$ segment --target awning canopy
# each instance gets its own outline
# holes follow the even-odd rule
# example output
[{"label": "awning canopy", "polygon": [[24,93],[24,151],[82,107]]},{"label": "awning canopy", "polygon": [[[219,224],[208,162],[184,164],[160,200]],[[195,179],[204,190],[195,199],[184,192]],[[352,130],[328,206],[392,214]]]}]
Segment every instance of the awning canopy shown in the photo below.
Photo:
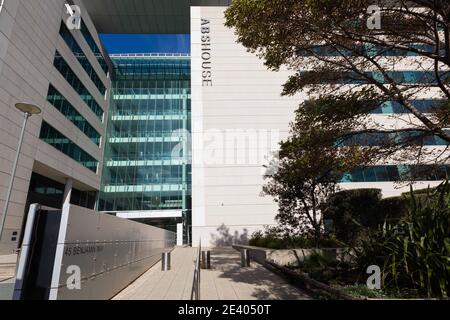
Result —
[{"label": "awning canopy", "polygon": [[232,0],[84,0],[83,3],[96,27],[98,33],[123,34],[190,34],[190,6],[228,6]]}]

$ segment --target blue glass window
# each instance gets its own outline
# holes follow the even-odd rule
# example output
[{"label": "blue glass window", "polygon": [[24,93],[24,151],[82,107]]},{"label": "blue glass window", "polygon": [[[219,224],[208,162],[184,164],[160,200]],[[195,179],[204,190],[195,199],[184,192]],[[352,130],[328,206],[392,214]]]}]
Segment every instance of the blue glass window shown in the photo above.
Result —
[{"label": "blue glass window", "polygon": [[191,128],[190,121],[191,94],[190,83],[190,58],[181,56],[112,57],[114,69],[111,104],[109,116],[108,140],[105,147],[105,157],[99,206],[104,211],[141,210],[190,210],[191,178],[190,153],[186,150],[176,152],[185,142],[188,149],[188,136]]},{"label": "blue glass window", "polygon": [[102,53],[91,34],[89,30],[85,24],[83,20],[81,22],[81,32],[85,39],[87,43],[96,57],[101,67],[105,73],[106,75],[108,72],[109,68],[105,59],[102,54]]},{"label": "blue glass window", "polygon": [[361,133],[342,138],[337,142],[337,146],[380,146],[387,143],[402,142],[418,144],[422,144],[428,146],[436,146],[441,145],[445,146],[449,144],[448,142],[441,138],[437,136],[433,135],[425,135],[419,131],[408,131],[410,132],[391,133],[381,132],[365,133]]},{"label": "blue glass window", "polygon": [[101,121],[103,117],[103,110],[92,95],[82,83],[67,63],[63,58],[57,50],[55,57],[54,64],[55,67],[62,75],[72,87],[79,95],[81,98],[89,107]]},{"label": "blue glass window", "polygon": [[340,182],[342,183],[355,182],[382,182],[405,181],[409,181],[413,176],[415,181],[437,181],[444,180],[450,176],[450,166],[441,166],[437,167],[422,165],[424,166],[413,166],[403,165],[399,166],[393,165],[387,165],[383,166],[373,166],[362,168],[358,168],[348,173],[344,174]]},{"label": "blue glass window", "polygon": [[65,136],[44,121],[42,124],[40,134],[40,139],[76,161],[93,172],[97,173],[98,161]]},{"label": "blue glass window", "polygon": [[79,129],[94,143],[99,146],[100,142],[101,136],[89,123],[72,105],[65,97],[61,94],[50,84],[47,96],[47,101],[51,104],[60,112]]},{"label": "blue glass window", "polygon": [[[364,46],[354,47],[355,52],[357,52],[361,55],[367,55],[372,57],[379,56],[383,56],[387,57],[392,56],[418,56],[418,53],[411,51],[394,48],[385,48],[378,46],[370,44],[365,44]],[[353,52],[347,49],[342,48],[337,50],[329,46],[325,45],[320,45],[307,50],[300,50],[296,53],[300,56],[315,56],[313,55],[321,56],[349,56],[353,55]],[[422,44],[412,45],[411,47],[424,52],[431,53],[435,52],[434,46]],[[443,49],[441,54],[446,53]]]},{"label": "blue glass window", "polygon": [[[392,79],[399,84],[418,84],[437,85],[435,73],[431,71],[389,71],[387,72],[388,77]],[[336,74],[328,79],[322,79],[322,83],[347,84],[371,84],[367,78],[372,79],[383,84],[388,84],[384,76],[381,72],[366,72],[364,76],[355,73],[343,72],[344,73]],[[450,80],[450,72],[444,71],[439,72],[441,78],[443,82]],[[299,75],[310,73],[314,73],[314,71],[301,71]]]},{"label": "blue glass window", "polygon": [[90,78],[103,96],[107,90],[105,86],[99,77],[86,56],[80,47],[71,33],[67,28],[65,23],[61,23],[60,34],[70,49]]},{"label": "blue glass window", "polygon": [[[432,99],[425,99],[421,100],[416,100],[410,101],[413,106],[421,113],[433,113],[441,105],[446,102],[446,100]],[[371,113],[375,114],[408,113],[410,111],[403,107],[400,103],[393,101],[388,101],[381,104],[378,108],[374,109]]]}]

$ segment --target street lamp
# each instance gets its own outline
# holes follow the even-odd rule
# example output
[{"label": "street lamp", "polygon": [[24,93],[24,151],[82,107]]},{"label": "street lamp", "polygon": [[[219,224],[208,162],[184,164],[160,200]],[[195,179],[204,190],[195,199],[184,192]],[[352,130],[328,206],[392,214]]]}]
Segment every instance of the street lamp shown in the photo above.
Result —
[{"label": "street lamp", "polygon": [[23,141],[25,130],[28,118],[33,115],[41,113],[41,109],[35,105],[24,103],[18,103],[14,106],[24,114],[24,119],[18,147],[15,160],[13,166],[13,168],[5,202],[2,219],[0,226],[0,241],[2,238],[4,226],[6,220],[6,216],[12,191],[16,171],[20,153]]}]

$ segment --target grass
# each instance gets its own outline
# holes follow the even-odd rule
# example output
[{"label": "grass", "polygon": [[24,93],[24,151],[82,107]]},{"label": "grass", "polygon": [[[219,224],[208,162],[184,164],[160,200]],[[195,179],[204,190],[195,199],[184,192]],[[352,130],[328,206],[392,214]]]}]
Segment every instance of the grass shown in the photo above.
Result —
[{"label": "grass", "polygon": [[336,286],[336,288],[350,295],[357,297],[366,297],[370,299],[403,299],[424,298],[417,290],[407,289],[402,289],[398,291],[394,289],[385,289],[377,290],[368,288],[367,285],[361,284],[356,285],[342,286]]}]

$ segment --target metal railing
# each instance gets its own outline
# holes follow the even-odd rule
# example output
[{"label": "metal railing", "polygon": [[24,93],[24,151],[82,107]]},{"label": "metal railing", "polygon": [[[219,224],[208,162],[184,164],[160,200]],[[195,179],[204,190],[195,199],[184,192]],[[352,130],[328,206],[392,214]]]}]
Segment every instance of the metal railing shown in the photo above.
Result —
[{"label": "metal railing", "polygon": [[201,276],[200,278],[201,268],[200,264],[201,262],[201,241],[200,239],[195,263],[195,267],[193,280],[193,284],[191,294],[191,300],[200,300],[200,286],[201,280],[200,282]]}]

